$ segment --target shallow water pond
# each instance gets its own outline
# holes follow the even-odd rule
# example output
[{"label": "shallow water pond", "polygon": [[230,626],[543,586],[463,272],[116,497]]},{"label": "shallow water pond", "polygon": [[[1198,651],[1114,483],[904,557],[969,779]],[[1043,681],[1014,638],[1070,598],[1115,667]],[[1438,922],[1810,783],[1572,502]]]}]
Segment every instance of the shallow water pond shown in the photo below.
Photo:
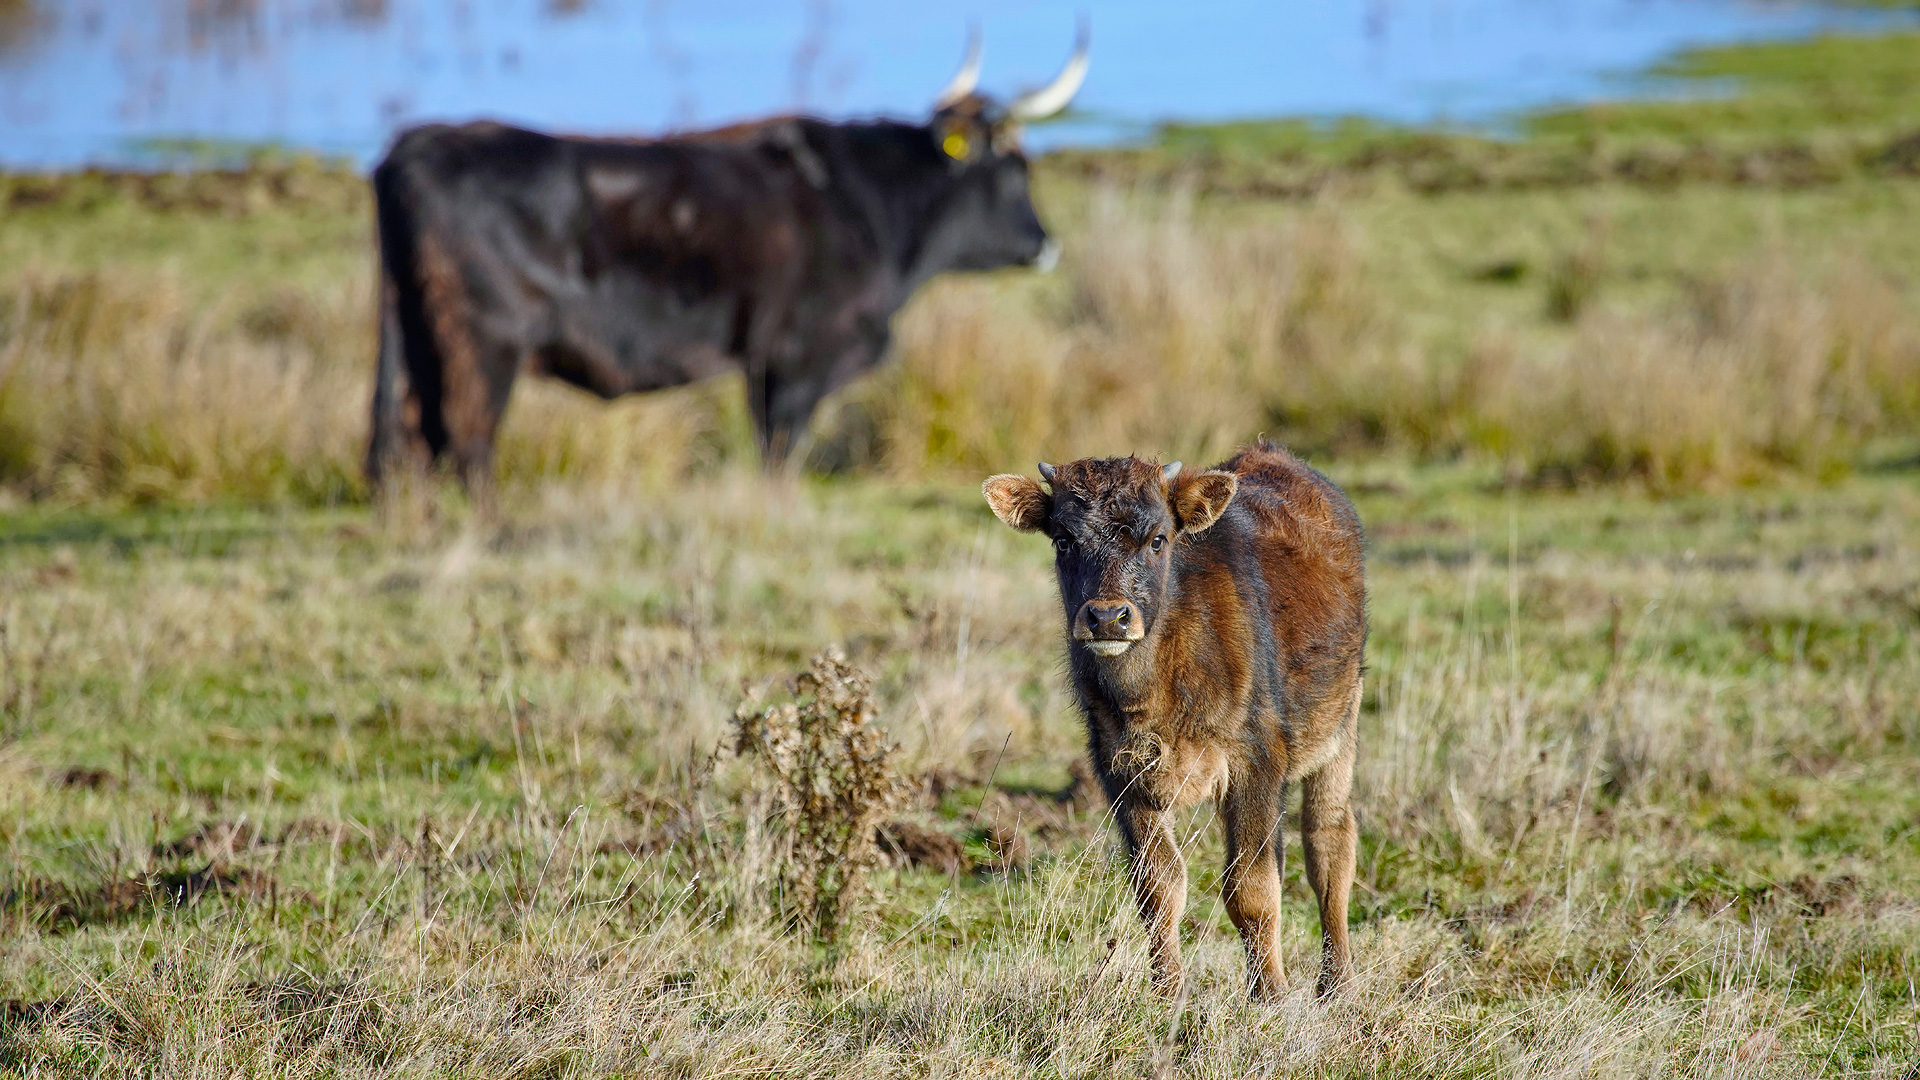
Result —
[{"label": "shallow water pond", "polygon": [[1357,113],[1400,120],[1485,122],[1525,107],[1645,89],[1633,73],[1685,46],[1915,23],[1915,14],[1809,4],[1695,0],[1232,0],[1200,6],[1129,0],[971,0],[965,5],[918,5],[869,0],[159,0],[0,0],[0,166],[65,167],[92,162],[175,164],[215,161],[267,143],[370,161],[398,127],[426,120],[487,116],[579,132],[651,133],[797,109],[844,115],[921,113],[957,65],[970,23],[984,31],[986,88],[1006,94],[1047,79],[1067,55],[1081,9],[1093,26],[1094,62],[1074,117],[1033,134],[1038,145],[1137,138],[1156,121]]}]

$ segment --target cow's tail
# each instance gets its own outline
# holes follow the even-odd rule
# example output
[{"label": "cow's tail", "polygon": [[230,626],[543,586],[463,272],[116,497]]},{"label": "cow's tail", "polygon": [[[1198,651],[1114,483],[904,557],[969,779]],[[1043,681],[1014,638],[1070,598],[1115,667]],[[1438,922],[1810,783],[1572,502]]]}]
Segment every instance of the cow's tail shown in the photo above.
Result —
[{"label": "cow's tail", "polygon": [[405,439],[401,409],[406,377],[394,286],[383,271],[379,287],[379,342],[372,401],[369,444],[365,464],[367,481],[377,493],[389,475],[401,461]]},{"label": "cow's tail", "polygon": [[379,253],[378,302],[379,319],[378,344],[365,472],[370,486],[377,496],[396,472],[406,469],[417,452],[418,432],[409,432],[404,411],[408,390],[407,349],[401,310],[403,288],[413,280],[412,238],[396,187],[398,170],[388,161],[376,169],[373,178]]}]

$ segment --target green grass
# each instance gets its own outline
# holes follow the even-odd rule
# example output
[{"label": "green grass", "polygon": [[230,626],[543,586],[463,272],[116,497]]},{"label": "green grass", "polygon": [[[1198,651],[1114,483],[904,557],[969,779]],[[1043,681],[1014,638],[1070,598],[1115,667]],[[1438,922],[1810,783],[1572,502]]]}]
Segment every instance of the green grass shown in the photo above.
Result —
[{"label": "green grass", "polygon": [[[1920,959],[1920,592],[1920,505],[1909,474],[1682,500],[1490,492],[1483,472],[1336,464],[1370,524],[1374,628],[1359,799],[1363,820],[1354,995],[1331,1009],[1309,999],[1317,933],[1296,860],[1288,874],[1286,950],[1296,994],[1266,1013],[1240,1003],[1238,946],[1216,899],[1219,840],[1198,827],[1186,939],[1198,976],[1179,1039],[1146,987],[1143,954],[1104,823],[1053,804],[1081,737],[1058,674],[1058,632],[1045,551],[993,523],[970,487],[821,481],[781,490],[740,475],[694,483],[666,502],[628,493],[521,504],[505,533],[474,535],[453,522],[400,536],[370,533],[353,512],[23,513],[0,527],[9,655],[0,998],[67,1003],[61,1022],[0,1035],[0,1060],[45,1075],[137,1072],[169,1059],[198,1072],[326,1069],[434,1074],[549,1068],[551,1075],[769,1073],[1133,1074],[1166,1059],[1199,1076],[1277,1065],[1317,1075],[1587,1075],[1599,1073],[1898,1075],[1920,1051],[1908,978]],[[1031,869],[1008,877],[893,870],[836,962],[748,916],[766,879],[740,826],[741,765],[702,770],[745,683],[781,676],[832,642],[878,678],[882,716],[914,767],[960,776],[958,788],[909,816],[967,839],[979,859],[984,826],[1014,819],[1037,852]],[[245,823],[232,855],[180,845],[214,823]],[[224,883],[179,906],[163,898],[211,866]],[[275,1002],[296,991],[318,1002],[301,1021]]]},{"label": "green grass", "polygon": [[1703,181],[1800,188],[1862,175],[1911,175],[1920,170],[1920,153],[1903,141],[1920,129],[1920,79],[1912,59],[1920,53],[1919,32],[1694,49],[1644,73],[1648,96],[1539,110],[1512,118],[1508,135],[1396,125],[1356,117],[1164,124],[1146,146],[1122,152],[1095,151],[1061,155],[1059,167],[1079,175],[1195,185],[1206,191],[1296,198],[1316,195],[1332,185],[1368,184],[1383,178],[1425,193],[1461,190],[1559,189],[1609,180],[1662,188]]},{"label": "green grass", "polygon": [[[1908,134],[1920,125],[1920,73],[1912,62],[1920,53],[1920,33],[1903,32],[1869,36],[1838,35],[1807,40],[1704,48],[1686,52],[1641,74],[1651,88],[1678,93],[1537,110],[1516,118],[1520,143],[1651,138],[1690,141],[1855,133],[1885,138]],[[1208,124],[1169,123],[1157,131],[1155,148],[1178,157],[1275,158],[1337,163],[1440,145],[1446,138],[1426,129],[1382,123],[1357,116],[1324,121],[1301,119],[1255,120]]]},{"label": "green grass", "polygon": [[312,290],[371,270],[371,202],[362,179],[345,170],[302,158],[287,164],[266,163],[241,172],[0,176],[0,207],[6,210],[5,228],[0,228],[0,262],[16,270],[55,269],[70,272],[134,269],[174,273],[193,290],[197,299],[212,299],[267,278],[286,291]]},{"label": "green grass", "polygon": [[1867,37],[1836,36],[1800,41],[1701,49],[1654,68],[1651,76],[1723,90],[1721,94],[1682,102],[1601,103],[1529,117],[1524,129],[1532,134],[1586,139],[1653,135],[1670,138],[1793,136],[1859,133],[1883,137],[1911,134],[1920,124],[1920,73],[1913,61],[1920,53],[1920,33],[1906,32]]}]

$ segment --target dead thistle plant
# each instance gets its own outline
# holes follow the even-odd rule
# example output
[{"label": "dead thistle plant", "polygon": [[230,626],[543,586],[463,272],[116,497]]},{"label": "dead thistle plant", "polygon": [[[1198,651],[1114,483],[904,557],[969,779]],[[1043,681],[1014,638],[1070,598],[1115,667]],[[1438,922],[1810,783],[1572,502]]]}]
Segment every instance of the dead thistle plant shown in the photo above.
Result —
[{"label": "dead thistle plant", "polygon": [[870,679],[832,648],[816,657],[789,683],[790,700],[763,705],[752,695],[735,714],[735,753],[757,760],[773,803],[770,824],[785,836],[776,853],[776,905],[789,925],[804,928],[825,944],[837,941],[864,889],[866,874],[880,857],[874,839],[877,827],[902,796],[902,786],[896,766],[898,749],[876,724]]}]

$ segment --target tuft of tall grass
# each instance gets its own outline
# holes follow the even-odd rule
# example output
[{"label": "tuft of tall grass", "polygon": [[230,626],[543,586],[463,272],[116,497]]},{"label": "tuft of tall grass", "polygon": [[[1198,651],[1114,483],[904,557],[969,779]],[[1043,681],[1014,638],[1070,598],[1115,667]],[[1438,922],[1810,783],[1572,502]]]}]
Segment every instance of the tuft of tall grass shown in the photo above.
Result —
[{"label": "tuft of tall grass", "polygon": [[1683,489],[1795,470],[1823,476],[1848,467],[1875,438],[1920,426],[1920,326],[1890,280],[1862,264],[1817,274],[1774,254],[1693,283],[1674,304],[1631,307],[1606,302],[1605,226],[1598,224],[1548,281],[1550,316],[1571,326],[1568,333],[1526,336],[1489,328],[1461,349],[1422,334],[1416,313],[1397,309],[1371,278],[1362,245],[1333,202],[1282,222],[1197,214],[1189,200],[1137,201],[1110,189],[1096,194],[1089,222],[1068,260],[1065,298],[1009,293],[1001,283],[952,282],[935,291],[904,320],[899,367],[864,393],[879,430],[881,464],[910,474],[949,467],[979,471],[1030,458],[1139,450],[1207,458],[1262,430],[1304,445],[1393,449],[1426,456],[1480,455],[1505,463],[1517,477],[1638,481],[1659,489]]},{"label": "tuft of tall grass", "polygon": [[[197,304],[174,273],[27,272],[0,295],[0,484],[35,498],[329,503],[365,497],[361,474],[374,344],[370,277],[356,276],[320,291],[268,285]],[[653,481],[743,453],[751,444],[738,386],[726,381],[605,405],[573,389],[537,379],[521,383],[497,450],[508,480],[558,480],[585,485]]]},{"label": "tuft of tall grass", "polygon": [[1571,341],[1562,350],[1537,352],[1488,379],[1498,397],[1481,406],[1501,430],[1499,449],[1534,475],[1611,478],[1633,476],[1660,488],[1687,488],[1717,481],[1740,481],[1787,469],[1825,476],[1844,469],[1880,434],[1913,431],[1920,420],[1914,388],[1920,384],[1920,326],[1886,280],[1858,265],[1814,281],[1776,255],[1720,278],[1696,283],[1679,309],[1652,318],[1596,309],[1580,318]]},{"label": "tuft of tall grass", "polygon": [[87,273],[67,275],[25,274],[0,299],[0,477],[34,495],[76,500],[100,496],[332,500],[352,490],[363,375],[348,359],[371,354],[356,334],[338,345],[337,326],[361,322],[367,293],[363,282],[320,295],[277,293],[265,304],[235,310],[232,303],[193,306],[174,276]]},{"label": "tuft of tall grass", "polygon": [[1168,200],[1138,199],[1105,188],[1094,193],[1087,223],[1070,240],[1059,289],[1011,291],[1002,281],[951,280],[937,286],[902,318],[898,366],[858,394],[878,430],[879,465],[903,473],[1003,467],[1010,459],[1131,451],[1203,458],[1217,455],[1291,415],[1324,432],[1351,420],[1358,388],[1350,384],[1346,356],[1379,351],[1383,311],[1361,272],[1359,256],[1336,214],[1317,214],[1289,222],[1239,223],[1208,218],[1187,195]]}]

